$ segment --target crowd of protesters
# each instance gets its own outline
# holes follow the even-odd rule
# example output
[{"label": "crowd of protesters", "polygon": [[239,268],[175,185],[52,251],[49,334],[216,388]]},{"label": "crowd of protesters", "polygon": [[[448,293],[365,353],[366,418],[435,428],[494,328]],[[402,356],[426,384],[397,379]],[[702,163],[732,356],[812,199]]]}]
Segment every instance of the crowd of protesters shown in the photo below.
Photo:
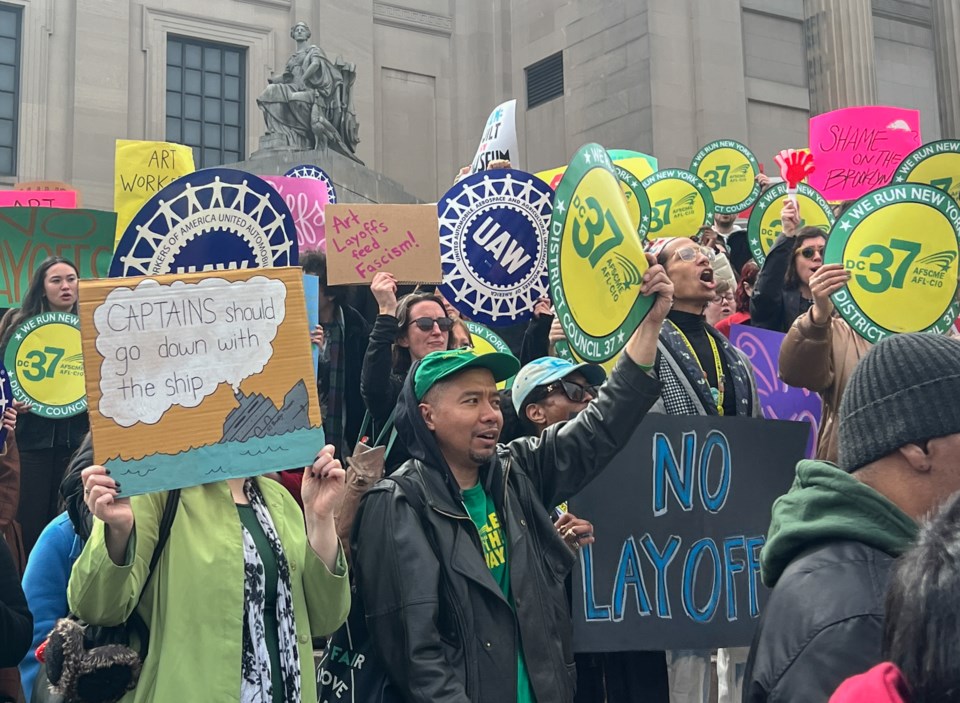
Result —
[{"label": "crowd of protesters", "polygon": [[[4,413],[5,440],[0,463],[0,653],[0,701],[88,700],[159,701],[358,701],[572,703],[782,701],[939,701],[960,699],[960,670],[953,655],[960,604],[960,503],[950,497],[960,486],[960,342],[941,335],[899,335],[873,347],[836,314],[830,297],[850,279],[842,265],[823,265],[826,231],[802,226],[795,204],[787,199],[781,218],[783,229],[761,268],[751,260],[744,230],[727,214],[693,236],[651,242],[640,292],[655,301],[611,370],[557,359],[555,346],[564,336],[549,300],[539,300],[527,329],[508,335],[513,353],[476,354],[465,320],[435,289],[402,289],[391,273],[378,272],[367,290],[329,286],[323,252],[302,253],[303,270],[319,278],[320,323],[309,335],[320,351],[316,383],[327,442],[311,467],[124,499],[106,468],[95,465],[87,417],[46,421],[19,404]],[[565,503],[604,470],[648,412],[679,416],[762,417],[750,360],[728,341],[732,325],[749,325],[787,333],[779,357],[783,381],[819,393],[824,404],[815,460],[800,462],[792,489],[776,502],[761,562],[762,579],[772,590],[750,648],[573,654],[569,578],[579,550],[597,539],[588,515],[571,515]],[[77,311],[79,273],[71,261],[51,257],[38,268],[21,307],[0,319],[0,350],[20,320],[43,311]],[[133,622],[122,645],[96,648],[93,633]]]}]

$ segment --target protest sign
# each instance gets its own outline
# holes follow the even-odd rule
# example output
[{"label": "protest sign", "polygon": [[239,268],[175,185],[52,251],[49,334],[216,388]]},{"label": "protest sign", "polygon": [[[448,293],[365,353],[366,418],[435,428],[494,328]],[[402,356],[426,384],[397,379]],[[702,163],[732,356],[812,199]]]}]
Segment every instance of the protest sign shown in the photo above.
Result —
[{"label": "protest sign", "polygon": [[[641,181],[651,175],[658,170],[658,161],[655,157],[635,151],[619,149],[609,149],[608,154],[615,165],[621,166]],[[563,166],[535,173],[535,175],[555,190],[561,179],[567,167]]]},{"label": "protest sign", "polygon": [[893,183],[898,184],[907,182],[928,184],[944,190],[960,204],[960,140],[942,140],[923,145],[903,159],[894,176]]},{"label": "protest sign", "polygon": [[686,417],[651,414],[645,418],[621,453],[585,490],[570,500],[570,511],[592,522],[597,542],[580,550],[579,573],[574,576],[574,648],[581,652],[698,649],[749,645],[768,593],[760,581],[759,553],[765,541],[773,501],[789,489],[809,431],[806,424],[748,418]]},{"label": "protest sign", "polygon": [[948,330],[960,310],[960,305],[956,302],[960,229],[960,205],[945,192],[932,186],[907,183],[881,188],[858,200],[836,221],[824,253],[824,264],[842,263],[852,275],[849,283],[831,296],[838,312],[858,334],[874,344],[894,333],[929,331],[942,333]]},{"label": "protest sign", "polygon": [[758,162],[753,154],[745,145],[733,140],[724,139],[711,142],[700,149],[691,162],[690,170],[705,182],[711,191],[717,212],[723,214],[737,214],[754,203],[760,195],[761,187],[757,180],[760,171]]},{"label": "protest sign", "polygon": [[921,144],[919,111],[878,105],[840,109],[813,117],[809,122],[809,145],[817,170],[808,176],[808,183],[830,201],[855,200],[877,188],[889,184],[901,161]]},{"label": "protest sign", "polygon": [[41,180],[39,181],[29,181],[19,182],[13,186],[14,190],[51,191],[73,191],[74,189],[69,185],[60,181],[51,181]]},{"label": "protest sign", "polygon": [[[575,364],[584,363],[584,360],[579,357],[575,354],[567,340],[558,340],[554,346],[556,356],[571,362]],[[620,354],[598,364],[606,371],[608,377],[616,363],[619,358]]]},{"label": "protest sign", "polygon": [[19,401],[31,404],[31,412],[46,418],[66,418],[83,412],[87,406],[84,385],[84,378],[79,319],[74,313],[45,312],[21,322],[14,331],[6,349],[4,364],[10,371],[10,381],[14,398]]},{"label": "protest sign", "polygon": [[706,183],[693,173],[679,169],[667,169],[657,172],[643,180],[641,184],[646,191],[648,198],[651,203],[651,220],[648,229],[648,239],[672,237],[692,237],[698,234],[700,227],[706,224],[712,224],[715,206],[712,194]]},{"label": "protest sign", "polygon": [[32,190],[2,190],[0,194],[0,207],[35,207],[52,208],[73,209],[77,207],[77,191],[68,191],[50,190],[46,191]]},{"label": "protest sign", "polygon": [[452,187],[438,202],[441,260],[443,272],[442,295],[463,315],[489,326],[510,325],[530,319],[536,300],[547,296],[547,235],[552,207],[553,192],[546,183],[528,173],[514,170],[497,170],[467,176]]},{"label": "protest sign", "polygon": [[117,139],[116,143],[114,189],[114,208],[117,213],[117,226],[115,239],[117,244],[141,207],[153,196],[178,178],[195,170],[193,152],[190,147],[174,143]]},{"label": "protest sign", "polygon": [[[11,406],[14,399],[8,372],[4,366],[0,363],[0,417],[2,417],[7,408]],[[7,431],[6,427],[0,426],[0,449],[4,448],[6,443]]]},{"label": "protest sign", "polygon": [[50,256],[62,256],[77,265],[81,279],[106,276],[110,266],[116,223],[116,213],[82,209],[0,208],[0,307],[19,307],[28,288],[31,277],[43,261]]},{"label": "protest sign", "polygon": [[285,172],[284,176],[292,178],[310,179],[320,181],[326,189],[327,193],[327,202],[333,204],[337,203],[337,195],[335,185],[331,177],[322,169],[316,166],[307,164],[303,164],[292,168]]},{"label": "protest sign", "polygon": [[574,352],[586,361],[599,362],[612,358],[619,352],[651,307],[653,299],[639,295],[639,289],[647,264],[640,238],[636,234],[619,181],[606,151],[597,144],[588,144],[581,148],[574,157],[556,191],[553,216],[550,224],[548,269],[551,295],[558,319]]},{"label": "protest sign", "polygon": [[262,176],[263,180],[271,184],[283,198],[293,217],[296,228],[299,252],[312,251],[325,248],[325,209],[328,203],[328,190],[322,182],[314,179],[277,176]]},{"label": "protest sign", "polygon": [[510,161],[512,166],[518,166],[519,152],[515,120],[516,99],[505,102],[495,108],[488,118],[475,156],[471,164],[471,175],[485,170],[490,162],[498,160]]},{"label": "protest sign", "polygon": [[129,496],[310,465],[324,441],[314,373],[310,368],[308,324],[300,269],[289,267],[88,281],[81,282],[80,306],[83,325],[83,353],[95,462],[107,467]]},{"label": "protest sign", "polygon": [[753,208],[748,221],[747,234],[750,249],[754,259],[759,266],[763,266],[767,254],[783,231],[780,213],[787,198],[795,199],[799,205],[800,227],[813,226],[823,229],[826,236],[835,221],[832,209],[825,199],[813,188],[801,182],[794,197],[788,194],[788,187],[786,183],[777,183],[762,194]]},{"label": "protest sign", "polygon": [[[319,317],[319,277],[304,273],[303,278],[303,285],[305,300],[308,322],[308,336],[320,324]],[[320,348],[315,344],[311,343],[314,375],[317,375],[320,353]]]},{"label": "protest sign", "polygon": [[641,241],[645,240],[649,225],[651,208],[648,196],[636,176],[621,166],[614,163],[614,170],[620,182],[626,201],[630,219]]},{"label": "protest sign", "polygon": [[370,284],[375,274],[381,270],[392,273],[399,282],[418,283],[437,283],[441,280],[440,253],[436,211],[434,205],[382,204],[337,204],[327,206],[327,228],[328,284]]},{"label": "protest sign", "polygon": [[822,401],[818,394],[806,389],[788,386],[779,378],[779,352],[786,335],[776,331],[741,325],[731,325],[730,343],[745,354],[752,364],[764,418],[808,422],[811,427],[810,437],[807,447],[806,458],[813,458],[816,450],[816,441],[822,416]]},{"label": "protest sign", "polygon": [[[473,321],[465,320],[465,323],[470,333],[474,351],[479,355],[496,352],[509,354],[513,353],[503,339],[489,328]],[[512,385],[514,377],[508,379],[497,384],[499,390],[509,389]]]},{"label": "protest sign", "polygon": [[211,168],[192,173],[173,182],[154,195],[138,212],[127,228],[116,248],[110,270],[111,277],[297,265],[298,259],[297,235],[293,216],[283,199],[273,186],[255,175],[231,169]]}]

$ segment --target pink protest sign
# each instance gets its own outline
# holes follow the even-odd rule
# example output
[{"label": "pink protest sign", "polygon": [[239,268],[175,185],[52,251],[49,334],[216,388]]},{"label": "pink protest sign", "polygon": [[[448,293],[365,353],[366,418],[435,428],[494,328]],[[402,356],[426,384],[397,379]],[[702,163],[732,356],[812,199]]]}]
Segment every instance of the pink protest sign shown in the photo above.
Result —
[{"label": "pink protest sign", "polygon": [[840,109],[811,118],[809,122],[809,144],[816,169],[808,178],[808,183],[828,200],[837,201],[857,199],[877,188],[889,184],[900,162],[922,144],[920,130],[920,113],[916,110],[882,106],[870,106]]},{"label": "pink protest sign", "polygon": [[77,191],[19,190],[5,190],[0,192],[0,207],[45,207],[50,208],[73,209],[77,208]]},{"label": "pink protest sign", "polygon": [[325,210],[328,203],[328,193],[326,185],[322,181],[306,178],[272,176],[260,176],[268,182],[280,193],[294,217],[300,252],[326,248],[325,233]]}]

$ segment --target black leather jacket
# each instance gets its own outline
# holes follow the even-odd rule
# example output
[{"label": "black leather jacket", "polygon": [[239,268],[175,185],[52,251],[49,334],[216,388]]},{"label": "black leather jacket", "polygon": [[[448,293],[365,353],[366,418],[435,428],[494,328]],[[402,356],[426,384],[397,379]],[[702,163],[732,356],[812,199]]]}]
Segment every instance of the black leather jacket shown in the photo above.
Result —
[{"label": "black leather jacket", "polygon": [[595,400],[573,420],[550,427],[540,438],[524,438],[499,446],[495,457],[481,469],[480,479],[493,499],[506,534],[513,609],[485,564],[478,533],[464,506],[456,482],[419,415],[409,377],[400,398],[397,425],[414,457],[397,472],[422,490],[423,520],[395,480],[380,481],[364,498],[354,526],[352,545],[358,586],[374,645],[391,679],[407,701],[427,703],[513,703],[517,695],[517,652],[521,641],[537,703],[568,703],[573,700],[576,676],[571,648],[572,629],[564,583],[575,558],[556,533],[547,508],[571,497],[600,473],[628,440],[635,428],[660,395],[660,383],[624,356]]},{"label": "black leather jacket", "polygon": [[803,703],[828,700],[840,684],[848,678],[866,671],[882,661],[883,600],[894,557],[862,543],[853,541],[836,541],[816,546],[792,562],[783,572],[767,603],[753,642],[743,684],[742,703]]}]

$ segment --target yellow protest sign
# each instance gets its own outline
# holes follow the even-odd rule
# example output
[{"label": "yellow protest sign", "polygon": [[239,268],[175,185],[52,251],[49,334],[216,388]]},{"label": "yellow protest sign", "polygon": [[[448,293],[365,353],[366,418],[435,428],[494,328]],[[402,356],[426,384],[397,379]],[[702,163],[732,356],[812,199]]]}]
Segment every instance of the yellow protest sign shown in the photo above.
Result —
[{"label": "yellow protest sign", "polygon": [[712,142],[703,147],[695,156],[691,164],[690,170],[707,183],[712,193],[717,212],[724,214],[737,214],[751,205],[760,196],[761,186],[756,180],[759,173],[759,165],[754,155],[746,146],[736,141],[724,139]]},{"label": "yellow protest sign", "polygon": [[166,142],[127,140],[117,140],[115,156],[115,187],[114,208],[117,213],[117,229],[115,244],[119,242],[128,225],[143,205],[158,191],[181,176],[191,173],[195,170],[192,149],[187,146]]},{"label": "yellow protest sign", "polygon": [[667,237],[694,237],[703,225],[712,223],[714,212],[714,202],[710,189],[704,181],[691,172],[679,169],[666,169],[657,172],[646,178],[641,184],[644,189],[651,204],[650,222],[647,232],[648,239]]},{"label": "yellow protest sign", "polygon": [[929,184],[946,192],[960,204],[960,140],[941,140],[924,145],[907,156],[900,164],[892,182],[896,184],[907,182]]},{"label": "yellow protest sign", "polygon": [[[780,213],[784,203],[788,196],[788,188],[786,183],[779,183],[765,191],[752,210],[748,223],[747,233],[749,246],[754,259],[762,267],[768,253],[782,232]],[[801,182],[794,197],[798,203],[801,220],[800,227],[813,226],[823,229],[825,234],[829,232],[835,220],[832,209],[825,199],[815,189]]]},{"label": "yellow protest sign", "polygon": [[[497,352],[509,354],[513,353],[503,339],[489,328],[484,325],[472,321],[464,320],[465,323],[470,333],[472,344],[475,352],[480,355]],[[499,390],[509,389],[512,385],[514,377],[510,378],[497,384]]]},{"label": "yellow protest sign", "polygon": [[842,215],[834,226],[824,254],[824,263],[842,263],[852,274],[849,283],[831,296],[839,313],[858,334],[875,343],[891,334],[909,332],[945,332],[953,323],[960,309],[956,301],[960,231],[960,206],[943,191],[928,185],[908,183],[881,188],[861,198]]},{"label": "yellow protest sign", "polygon": [[[613,163],[623,168],[637,179],[641,181],[658,170],[658,160],[654,157],[640,152],[618,149],[612,149],[607,152]],[[534,174],[555,190],[566,170],[566,166],[545,170]]]}]

